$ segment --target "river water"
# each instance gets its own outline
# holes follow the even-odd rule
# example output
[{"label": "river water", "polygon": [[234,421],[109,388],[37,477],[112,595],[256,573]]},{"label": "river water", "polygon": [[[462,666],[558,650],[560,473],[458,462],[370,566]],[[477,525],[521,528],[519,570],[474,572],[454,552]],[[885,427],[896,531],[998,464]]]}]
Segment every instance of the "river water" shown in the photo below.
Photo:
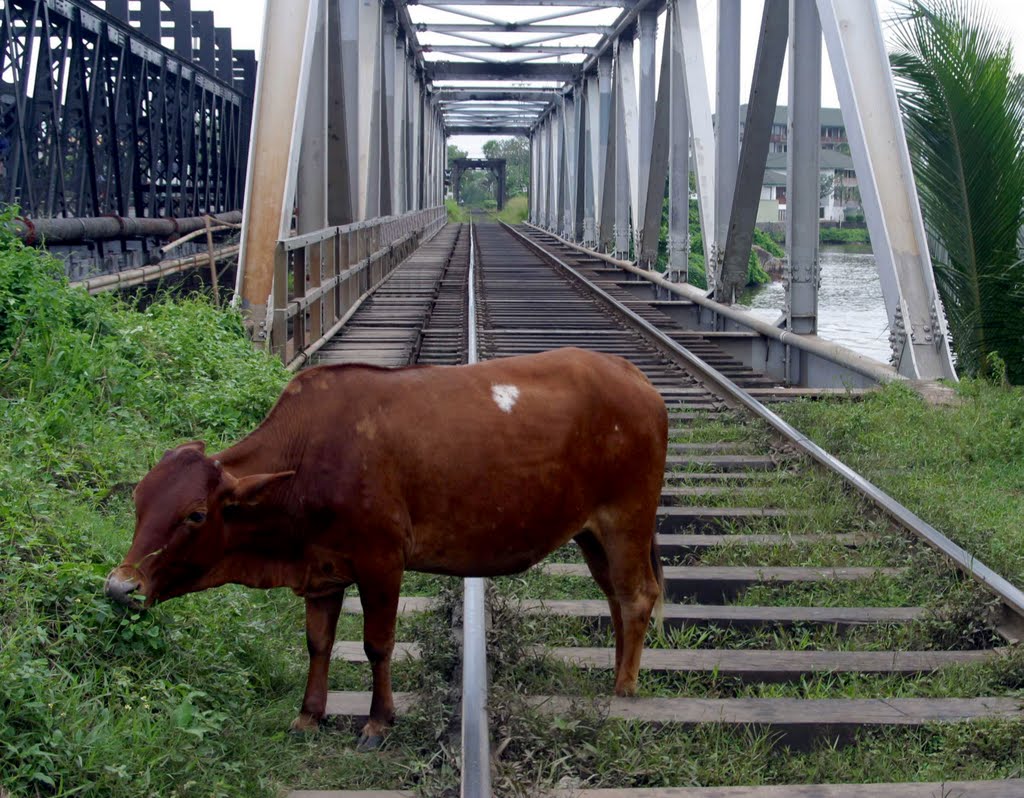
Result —
[{"label": "river water", "polygon": [[[885,363],[889,362],[890,352],[887,321],[881,288],[873,254],[860,247],[831,247],[820,250],[822,277],[819,293],[819,334],[822,338],[842,344],[855,351]],[[784,291],[782,282],[775,282],[746,291],[739,302],[749,307],[758,318],[770,322],[778,320],[784,305]]]}]

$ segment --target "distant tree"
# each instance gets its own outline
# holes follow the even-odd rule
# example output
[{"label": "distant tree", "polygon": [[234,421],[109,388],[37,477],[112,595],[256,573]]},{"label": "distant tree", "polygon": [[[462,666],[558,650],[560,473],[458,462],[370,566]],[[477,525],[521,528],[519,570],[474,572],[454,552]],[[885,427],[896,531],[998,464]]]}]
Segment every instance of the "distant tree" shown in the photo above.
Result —
[{"label": "distant tree", "polygon": [[890,56],[933,261],[937,285],[948,319],[959,371],[971,375],[1004,369],[1011,382],[1024,383],[1024,263],[1018,238],[1024,221],[1024,97],[1019,76],[1012,71],[1012,51],[993,16],[981,3],[964,0],[909,0],[893,21],[895,48]]},{"label": "distant tree", "polygon": [[492,140],[485,143],[482,148],[485,157],[489,159],[498,159],[502,158],[506,160],[506,193],[508,197],[527,193],[529,186],[530,164],[530,157],[528,140],[524,137],[513,137],[504,139]]},{"label": "distant tree", "polygon": [[453,144],[448,144],[447,149],[447,156],[448,168],[451,169],[453,160],[469,157],[467,151],[462,150]]}]

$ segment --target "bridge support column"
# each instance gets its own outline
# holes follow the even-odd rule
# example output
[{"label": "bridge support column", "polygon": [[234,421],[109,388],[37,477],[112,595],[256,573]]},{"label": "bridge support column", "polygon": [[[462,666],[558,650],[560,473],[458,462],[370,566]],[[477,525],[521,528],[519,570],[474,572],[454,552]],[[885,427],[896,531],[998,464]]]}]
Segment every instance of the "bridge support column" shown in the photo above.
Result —
[{"label": "bridge support column", "polygon": [[738,172],[739,140],[740,56],[741,41],[740,32],[741,0],[719,0],[718,6],[716,108],[716,141],[714,231],[712,242],[714,270],[707,275],[709,290],[716,290],[723,263],[734,189]]},{"label": "bridge support column", "polygon": [[875,3],[845,3],[838,0],[817,0],[817,7],[835,77],[852,156],[885,299],[895,364],[900,373],[913,378],[956,378],[948,343],[945,317],[935,285],[928,246],[878,13]]},{"label": "bridge support column", "polygon": [[[735,302],[747,282],[748,266],[768,151],[786,50],[789,0],[765,0],[761,28],[735,184],[731,192],[731,207],[726,222],[728,230],[716,292],[718,301],[728,304]],[[799,66],[799,72],[814,71],[814,61],[790,60]]]},{"label": "bridge support column", "polygon": [[818,260],[820,185],[819,165],[820,149],[821,31],[816,8],[812,4],[793,2],[790,11],[790,63],[801,64],[801,69],[791,69],[789,75],[789,124],[787,163],[787,199],[786,242],[788,253],[786,273],[786,327],[799,333],[815,333],[817,329],[818,288],[820,277]]},{"label": "bridge support column", "polygon": [[665,47],[671,51],[670,100],[669,220],[668,257],[668,280],[675,282],[684,282],[688,281],[689,242],[689,166],[690,132],[687,92],[683,61],[684,57],[678,22],[678,5],[669,8],[666,23],[666,34]]}]

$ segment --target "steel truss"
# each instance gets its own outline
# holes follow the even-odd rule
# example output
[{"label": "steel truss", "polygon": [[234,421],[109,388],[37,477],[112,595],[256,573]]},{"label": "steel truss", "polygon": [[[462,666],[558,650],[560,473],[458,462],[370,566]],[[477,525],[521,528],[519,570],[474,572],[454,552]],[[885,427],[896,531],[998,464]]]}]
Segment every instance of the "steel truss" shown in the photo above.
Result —
[{"label": "steel truss", "polygon": [[[739,39],[741,0],[718,0],[716,126],[713,122],[696,0],[546,0],[518,5],[511,20],[508,3],[459,0],[270,0],[267,44],[263,60],[272,76],[262,75],[254,152],[290,152],[290,160],[255,160],[250,166],[249,196],[282,198],[272,207],[251,208],[246,250],[250,280],[239,286],[246,301],[262,308],[270,292],[273,245],[288,236],[298,173],[309,174],[298,203],[301,229],[428,207],[442,202],[446,136],[457,134],[529,135],[531,157],[530,221],[565,238],[651,268],[657,260],[663,200],[669,194],[668,273],[675,282],[687,280],[689,177],[695,178],[710,295],[720,303],[731,303],[744,283],[784,58],[790,54],[786,310],[778,324],[800,334],[815,334],[818,314],[818,172],[821,41],[823,36],[834,70],[892,330],[893,362],[904,376],[955,378],[943,313],[935,285],[875,3],[832,0],[765,0],[743,143],[740,147]],[[789,375],[797,385],[805,376],[794,361]],[[312,49],[324,30],[328,46]]]},{"label": "steel truss", "polygon": [[[130,13],[128,0],[107,0],[105,12],[85,0],[0,0],[0,78],[0,201],[18,204],[26,215],[35,217],[146,216],[192,216],[240,208],[256,69],[254,52],[231,50],[230,30],[214,28],[212,13],[191,13],[189,0],[143,0],[139,11]],[[174,51],[161,45],[162,39],[174,40]]]},{"label": "steel truss", "polygon": [[[688,174],[693,171],[696,183],[710,297],[731,304],[745,283],[755,221],[785,55],[790,54],[786,309],[779,325],[802,334],[816,334],[820,277],[818,253],[820,67],[823,35],[833,67],[885,298],[895,366],[906,377],[955,379],[945,320],[936,287],[875,3],[832,0],[765,0],[742,148],[740,144],[740,0],[718,1],[717,124],[713,125],[695,0],[658,3],[640,1],[625,9],[612,28],[616,41],[608,47],[597,46],[531,127],[531,222],[567,239],[649,267],[656,261],[666,175],[670,200],[668,266],[671,280],[687,280]],[[655,98],[655,39],[660,15],[663,43],[658,94]],[[789,377],[798,384],[803,377],[800,362],[793,362]]]},{"label": "steel truss", "polygon": [[397,256],[444,224],[445,134],[441,102],[429,92],[424,63],[402,7],[368,0],[268,0],[248,171],[237,294],[259,333],[288,361],[301,356],[307,342],[320,340],[397,264]]}]

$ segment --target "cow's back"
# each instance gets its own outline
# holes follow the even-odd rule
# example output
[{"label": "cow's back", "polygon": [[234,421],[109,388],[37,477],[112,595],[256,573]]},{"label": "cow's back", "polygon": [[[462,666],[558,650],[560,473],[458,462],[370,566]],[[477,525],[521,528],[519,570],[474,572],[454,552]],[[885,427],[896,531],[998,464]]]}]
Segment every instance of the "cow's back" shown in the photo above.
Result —
[{"label": "cow's back", "polygon": [[469,367],[435,367],[387,370],[354,366],[311,369],[292,385],[290,415],[308,428],[307,456],[317,461],[320,483],[310,494],[339,503],[342,514],[363,527],[363,538],[386,542],[400,534],[409,569],[480,575],[520,571],[574,535],[601,507],[658,502],[667,444],[667,414],[660,396],[638,370],[622,358],[568,348],[548,353],[489,361]]}]

